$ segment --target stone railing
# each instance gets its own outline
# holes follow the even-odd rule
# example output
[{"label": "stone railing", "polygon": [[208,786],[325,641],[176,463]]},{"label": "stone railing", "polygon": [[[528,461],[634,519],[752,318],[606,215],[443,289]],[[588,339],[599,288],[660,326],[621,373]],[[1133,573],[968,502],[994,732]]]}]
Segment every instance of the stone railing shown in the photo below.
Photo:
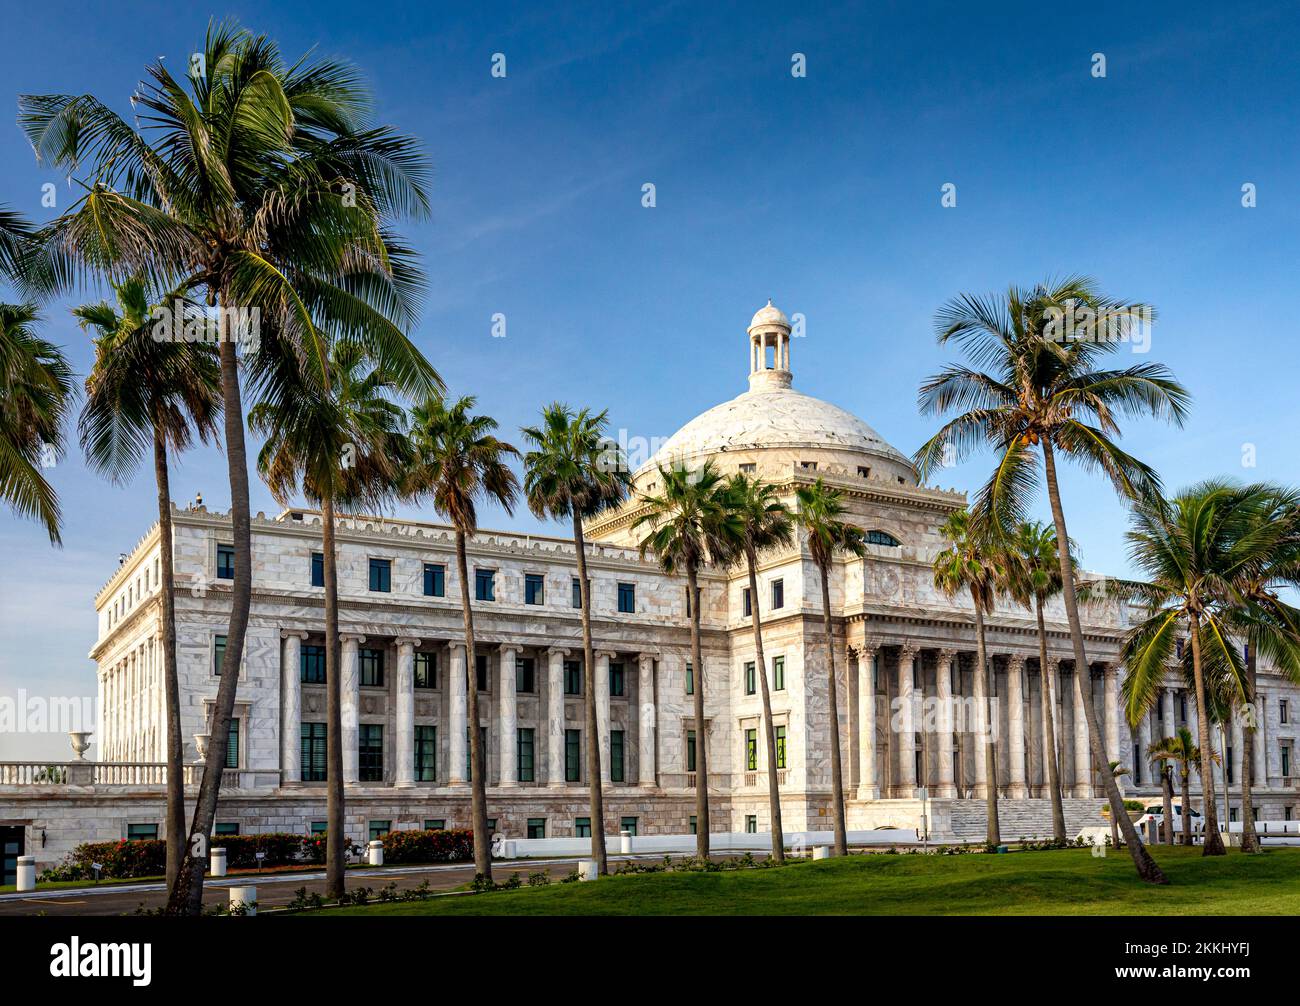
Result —
[{"label": "stone railing", "polygon": [[[697,772],[686,772],[684,773],[660,773],[660,779],[661,787],[665,789],[695,789],[697,784]],[[728,773],[714,773],[710,772],[708,784],[709,788],[715,790],[727,788],[731,785],[732,776]]]},{"label": "stone railing", "polygon": [[[63,762],[26,761],[0,762],[0,786],[122,786],[163,787],[167,781],[167,764],[159,762],[94,762],[82,760]],[[281,774],[279,769],[225,769],[222,775],[221,789],[225,791],[274,788],[279,786]],[[183,766],[184,786],[198,787],[204,772],[202,764],[187,764]]]},{"label": "stone railing", "polygon": [[[742,786],[748,788],[767,787],[767,772],[747,771],[742,774]],[[785,786],[787,781],[788,769],[778,769],[777,774],[778,786]]]}]

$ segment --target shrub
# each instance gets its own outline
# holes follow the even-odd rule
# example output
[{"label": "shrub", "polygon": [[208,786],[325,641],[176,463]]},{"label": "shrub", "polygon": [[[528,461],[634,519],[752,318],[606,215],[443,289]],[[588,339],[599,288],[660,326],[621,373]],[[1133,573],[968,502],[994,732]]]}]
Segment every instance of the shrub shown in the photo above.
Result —
[{"label": "shrub", "polygon": [[468,829],[451,830],[393,831],[383,836],[385,863],[421,863],[469,861],[473,859],[473,832]]}]

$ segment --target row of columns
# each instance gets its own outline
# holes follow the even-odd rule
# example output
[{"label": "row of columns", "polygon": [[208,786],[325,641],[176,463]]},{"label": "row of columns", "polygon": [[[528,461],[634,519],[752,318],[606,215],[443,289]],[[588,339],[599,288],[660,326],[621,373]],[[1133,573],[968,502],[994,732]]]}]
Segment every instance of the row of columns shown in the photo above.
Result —
[{"label": "row of columns", "polygon": [[140,762],[161,761],[165,756],[165,697],[162,676],[162,645],[160,636],[151,636],[138,642],[125,654],[98,676],[98,708],[99,724],[85,724],[84,729],[99,730],[98,742],[101,760]]}]

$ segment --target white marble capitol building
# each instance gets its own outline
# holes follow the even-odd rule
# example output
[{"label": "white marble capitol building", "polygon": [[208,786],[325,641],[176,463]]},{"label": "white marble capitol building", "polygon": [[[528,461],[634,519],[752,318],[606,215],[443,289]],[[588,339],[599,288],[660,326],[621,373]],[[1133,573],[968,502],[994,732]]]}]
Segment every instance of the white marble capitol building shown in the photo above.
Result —
[{"label": "white marble capitol building", "polygon": [[[580,835],[588,825],[579,611],[574,607],[575,547],[567,538],[484,529],[471,541],[469,559],[479,644],[474,675],[467,675],[451,529],[434,523],[367,518],[347,521],[339,531],[345,779],[350,836],[361,838],[392,828],[469,825],[465,687],[477,685],[489,763],[489,814],[499,832],[517,837]],[[919,485],[912,464],[863,420],[793,388],[790,324],[769,302],[747,328],[748,389],[688,422],[634,477],[638,491],[654,493],[659,461],[714,459],[724,471],[753,471],[791,498],[798,486],[820,477],[844,492],[852,517],[869,535],[868,555],[836,561],[830,581],[849,827],[920,824],[919,785],[927,787],[931,827],[939,837],[982,837],[986,780],[973,733],[937,729],[919,700],[972,697],[975,641],[970,607],[935,591],[930,566],[946,514],[964,505],[964,494]],[[827,687],[819,579],[805,546],[762,558],[757,599],[747,599],[745,571],[707,570],[702,578],[703,660],[712,807],[717,830],[767,830],[766,756],[747,602],[760,607],[778,745],[783,816],[789,832],[829,827],[831,782]],[[693,687],[684,583],[638,557],[631,525],[639,511],[634,500],[587,527],[607,832],[685,833],[693,815]],[[315,512],[295,510],[253,520],[253,604],[218,821],[223,831],[306,831],[324,821],[325,706],[322,587],[313,584],[321,531]],[[1048,610],[1050,660],[1041,668],[1033,614],[1002,601],[989,626],[1004,837],[1050,833],[1040,696],[1046,674],[1055,677],[1057,731],[1070,827],[1103,823],[1078,697],[1084,688],[1095,701],[1111,757],[1130,767],[1126,790],[1155,795],[1152,769],[1135,753],[1195,715],[1174,673],[1158,709],[1134,731],[1120,716],[1118,650],[1131,613],[1109,600],[1085,607],[1088,667],[1074,667],[1061,609]],[[98,594],[99,761],[80,786],[0,785],[0,823],[58,839],[53,845],[161,832],[164,731],[158,604],[159,538],[155,525]],[[198,507],[175,510],[178,648],[187,761],[197,763],[214,697],[228,611],[230,559],[228,516]],[[1261,681],[1263,718],[1253,771],[1262,817],[1292,816],[1295,690],[1265,670]],[[1241,738],[1229,735],[1230,779],[1240,770]]]}]

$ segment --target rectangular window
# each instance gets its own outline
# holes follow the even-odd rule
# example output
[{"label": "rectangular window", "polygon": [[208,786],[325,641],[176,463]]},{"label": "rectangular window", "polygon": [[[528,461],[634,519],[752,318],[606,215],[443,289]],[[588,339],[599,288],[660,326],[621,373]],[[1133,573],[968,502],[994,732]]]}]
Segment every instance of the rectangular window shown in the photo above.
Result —
[{"label": "rectangular window", "polygon": [[857,466],[857,473],[859,477],[869,478],[871,469],[866,466]]},{"label": "rectangular window", "polygon": [[240,834],[240,825],[236,822],[217,822],[214,827],[214,836],[236,836]]},{"label": "rectangular window", "polygon": [[360,686],[382,687],[384,683],[384,649],[363,647],[359,649],[359,658]]},{"label": "rectangular window", "polygon": [[1227,783],[1235,783],[1234,760],[1234,750],[1232,746],[1226,746],[1225,751],[1224,765],[1226,776]]},{"label": "rectangular window", "polygon": [[445,597],[445,567],[441,564],[425,563],[423,567],[423,591],[425,596]]},{"label": "rectangular window", "polygon": [[742,589],[742,608],[743,616],[747,618],[752,616],[751,591],[747,587]]},{"label": "rectangular window", "polygon": [[757,834],[757,815],[746,815],[745,820],[745,832],[751,834]]},{"label": "rectangular window", "polygon": [[529,605],[544,605],[544,576],[537,574],[525,574],[525,603]]},{"label": "rectangular window", "polygon": [[744,664],[743,672],[744,680],[744,694],[753,696],[756,692],[756,678],[755,663],[751,661]]},{"label": "rectangular window", "polygon": [[564,695],[577,695],[581,694],[582,675],[580,662],[565,660],[564,665]]},{"label": "rectangular window", "polygon": [[621,613],[634,613],[636,609],[635,598],[635,585],[631,583],[618,583],[617,588],[617,597],[618,611]]},{"label": "rectangular window", "polygon": [[226,754],[224,768],[229,769],[239,769],[239,717],[230,717]]},{"label": "rectangular window", "polygon": [[369,840],[380,840],[391,831],[391,820],[370,820],[368,823],[368,830]]},{"label": "rectangular window", "polygon": [[783,579],[774,579],[771,584],[771,609],[778,609],[783,608],[784,604],[784,588]]},{"label": "rectangular window", "polygon": [[516,692],[521,693],[533,693],[536,689],[535,659],[530,657],[516,658]]},{"label": "rectangular window", "polygon": [[391,592],[391,560],[372,558],[369,561],[369,590],[376,592]]},{"label": "rectangular window", "polygon": [[685,693],[688,697],[694,694],[694,680],[692,664],[688,661],[685,665]]},{"label": "rectangular window", "polygon": [[565,782],[580,782],[580,731],[575,729],[565,729]]},{"label": "rectangular window", "polygon": [[213,667],[212,671],[214,675],[220,675],[222,670],[227,642],[227,636],[223,634],[221,635],[215,635],[213,641]]},{"label": "rectangular window", "polygon": [[127,841],[157,840],[159,828],[157,824],[128,824],[127,829]]},{"label": "rectangular window", "polygon": [[800,467],[805,470],[816,471],[818,462],[812,461],[805,461],[800,461]]},{"label": "rectangular window", "polygon": [[686,740],[687,772],[696,772],[696,732],[693,730],[688,730]]},{"label": "rectangular window", "polygon": [[575,609],[581,609],[582,605],[581,590],[581,584],[579,578],[575,577],[571,580],[572,586],[571,606]]},{"label": "rectangular window", "polygon": [[235,554],[233,545],[225,544],[218,544],[216,559],[216,577],[222,579],[234,579]]},{"label": "rectangular window", "polygon": [[756,471],[756,463],[741,463],[738,465],[740,473],[751,474]]},{"label": "rectangular window", "polygon": [[625,668],[623,663],[611,661],[609,665],[609,690],[611,696],[624,696],[625,692]]},{"label": "rectangular window", "polygon": [[359,779],[364,782],[383,782],[383,726],[379,724],[360,724],[358,728],[358,745]]},{"label": "rectangular window", "polygon": [[302,644],[300,656],[301,683],[324,684],[326,681],[325,646],[316,644]]},{"label": "rectangular window", "polygon": [[325,585],[324,580],[324,558],[323,553],[317,552],[312,552],[311,557],[310,571],[311,585],[314,587],[322,587]]},{"label": "rectangular window", "polygon": [[527,825],[526,837],[530,839],[542,839],[546,837],[546,818],[528,818]]},{"label": "rectangular window", "polygon": [[481,692],[489,691],[489,659],[487,654],[475,654],[476,688]]},{"label": "rectangular window", "polygon": [[786,727],[782,725],[774,728],[776,744],[776,763],[778,769],[783,769],[787,767],[787,762]]},{"label": "rectangular window", "polygon": [[746,771],[756,771],[758,759],[757,740],[757,729],[750,728],[745,730],[745,757]]},{"label": "rectangular window", "polygon": [[591,838],[591,825],[589,817],[580,817],[575,819],[574,826],[574,831],[575,837],[584,838]]},{"label": "rectangular window", "polygon": [[495,601],[495,570],[487,569],[475,569],[475,594],[476,600],[490,602]]},{"label": "rectangular window", "polygon": [[634,816],[625,816],[620,818],[620,832],[627,832],[631,836],[635,837],[638,832],[638,818]]},{"label": "rectangular window", "polygon": [[1283,778],[1289,778],[1291,775],[1291,747],[1287,745],[1283,745],[1281,749],[1281,770]]},{"label": "rectangular window", "polygon": [[423,822],[424,830],[439,831],[446,830],[446,819],[427,819]]},{"label": "rectangular window", "polygon": [[418,782],[436,782],[437,754],[437,744],[436,725],[416,725],[415,730],[415,777]]},{"label": "rectangular window", "polygon": [[327,833],[327,822],[323,821],[313,821],[310,825],[310,833],[313,835],[323,835]]},{"label": "rectangular window", "polygon": [[773,668],[772,677],[774,690],[779,691],[785,690],[785,664],[783,656],[778,656],[773,659]]},{"label": "rectangular window", "polygon": [[422,689],[433,689],[437,687],[437,652],[421,652],[414,653],[414,687]]},{"label": "rectangular window", "polygon": [[695,815],[691,815],[689,819],[689,832],[693,835],[697,834],[698,829],[697,822],[697,818]]},{"label": "rectangular window", "polygon": [[301,763],[302,781],[307,782],[327,781],[326,733],[326,723],[302,722],[301,727]]},{"label": "rectangular window", "polygon": [[517,728],[517,777],[519,782],[533,782],[535,778],[534,745],[534,728]]},{"label": "rectangular window", "polygon": [[610,777],[613,782],[623,782],[625,775],[624,768],[625,732],[620,730],[611,730],[610,735]]},{"label": "rectangular window", "polygon": [[1284,699],[1279,700],[1279,719],[1281,724],[1287,724],[1289,721],[1289,707],[1288,700]]}]

